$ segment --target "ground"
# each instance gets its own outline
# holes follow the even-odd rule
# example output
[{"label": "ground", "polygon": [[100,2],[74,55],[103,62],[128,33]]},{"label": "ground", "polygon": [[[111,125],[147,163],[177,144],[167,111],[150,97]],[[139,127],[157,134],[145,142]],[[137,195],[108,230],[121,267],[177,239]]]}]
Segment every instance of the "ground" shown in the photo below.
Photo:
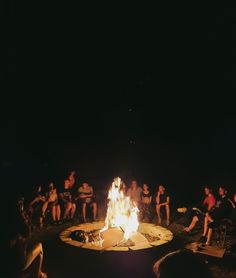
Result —
[{"label": "ground", "polygon": [[[101,252],[85,250],[64,244],[59,239],[59,233],[71,225],[68,223],[57,226],[50,226],[35,230],[29,240],[33,242],[40,241],[43,243],[44,253],[44,270],[50,278],[75,277],[80,277],[86,275],[86,277],[153,277],[152,268],[154,262],[167,253],[183,247],[188,243],[196,241],[199,239],[201,231],[197,228],[195,233],[191,235],[186,235],[181,233],[183,226],[180,221],[175,221],[168,227],[174,233],[174,238],[170,243],[154,248],[139,251],[117,252]],[[235,242],[232,238],[226,238],[229,243],[228,249],[223,259],[215,258],[214,257],[201,255],[208,264],[213,273],[214,277],[223,277],[232,278],[236,277],[236,272],[235,259],[236,259]],[[212,243],[217,245],[217,242]]]}]

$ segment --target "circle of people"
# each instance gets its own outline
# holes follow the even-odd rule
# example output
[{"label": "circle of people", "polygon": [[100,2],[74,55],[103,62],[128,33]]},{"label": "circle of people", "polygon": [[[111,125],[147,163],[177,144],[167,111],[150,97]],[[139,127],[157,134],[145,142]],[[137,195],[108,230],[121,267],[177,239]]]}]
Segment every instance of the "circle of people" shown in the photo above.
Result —
[{"label": "circle of people", "polygon": [[[75,171],[72,171],[64,181],[62,190],[58,192],[54,182],[49,183],[48,190],[44,193],[41,185],[37,187],[33,199],[29,202],[28,211],[30,215],[29,219],[35,219],[39,227],[43,227],[47,215],[51,215],[52,223],[57,225],[67,221],[74,221],[77,208],[82,215],[82,223],[87,222],[87,208],[90,208],[92,215],[92,220],[97,222],[97,204],[93,188],[88,182],[83,182],[80,187],[75,187]],[[220,220],[229,216],[236,203],[236,193],[232,199],[228,198],[227,191],[223,185],[218,188],[218,199],[213,195],[211,186],[204,186],[204,193],[205,197],[202,203],[194,207],[187,208],[179,208],[178,211],[182,213],[184,212],[188,219],[190,224],[182,230],[189,234],[194,228],[198,222],[203,224],[203,231],[201,241],[207,245],[211,245],[211,241],[213,228],[217,226]],[[136,180],[132,180],[128,189],[122,180],[121,189],[125,195],[129,196],[132,201],[135,202],[139,209],[139,220],[150,222],[153,208],[157,217],[157,225],[163,224],[163,219],[166,226],[170,225],[170,196],[163,184],[158,186],[155,197],[153,198],[148,184],[144,183],[142,187],[139,186]]]}]

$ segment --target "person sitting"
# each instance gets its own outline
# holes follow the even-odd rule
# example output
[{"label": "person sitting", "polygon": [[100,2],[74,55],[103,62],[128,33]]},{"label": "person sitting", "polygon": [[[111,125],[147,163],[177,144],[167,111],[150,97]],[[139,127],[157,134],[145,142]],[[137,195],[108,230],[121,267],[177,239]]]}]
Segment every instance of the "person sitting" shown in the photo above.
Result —
[{"label": "person sitting", "polygon": [[219,226],[220,219],[221,220],[229,216],[231,212],[233,207],[232,205],[232,201],[229,200],[227,196],[227,191],[225,187],[220,185],[219,190],[219,197],[216,203],[216,204],[211,211],[206,213],[204,221],[204,228],[203,233],[200,240],[202,242],[206,245],[210,245],[211,243],[213,228]]},{"label": "person sitting", "polygon": [[26,277],[45,278],[48,276],[42,271],[43,255],[43,248],[40,242],[32,244],[31,245],[27,239],[29,235],[28,230],[24,222],[24,219],[16,213],[12,219],[14,219],[10,226],[11,228],[8,235],[9,241],[9,250],[10,259],[7,265],[9,266],[10,261],[10,267],[6,270],[7,274],[11,277]]},{"label": "person sitting", "polygon": [[29,204],[29,210],[31,214],[32,221],[33,223],[35,219],[36,221],[36,223],[39,224],[39,227],[43,227],[43,219],[42,212],[43,204],[45,203],[46,199],[45,195],[42,190],[42,186],[40,185],[36,187],[36,190],[33,195],[33,198]]},{"label": "person sitting", "polygon": [[141,220],[143,221],[145,219],[150,220],[150,207],[152,200],[152,196],[150,192],[148,184],[144,183],[146,184],[143,184],[143,187],[141,195],[141,215],[142,213]]},{"label": "person sitting", "polygon": [[78,191],[79,195],[79,199],[82,203],[82,212],[83,222],[86,223],[86,210],[87,206],[92,207],[93,211],[93,221],[96,221],[97,211],[97,204],[94,197],[94,194],[92,186],[91,186],[86,182],[85,182],[79,187]]},{"label": "person sitting", "polygon": [[71,220],[75,217],[74,216],[76,209],[76,204],[73,202],[72,197],[72,193],[70,187],[70,182],[67,178],[64,182],[64,185],[62,190],[59,195],[60,195],[60,198],[61,204],[64,208],[63,221],[64,219],[64,221],[68,219]]},{"label": "person sitting", "polygon": [[160,225],[162,224],[161,211],[162,208],[165,208],[166,218],[166,225],[168,226],[170,223],[170,197],[166,190],[166,189],[163,185],[159,185],[157,194],[156,199],[156,211],[158,219],[158,225]]},{"label": "person sitting", "polygon": [[210,212],[213,208],[216,202],[215,198],[212,193],[212,189],[208,186],[205,186],[204,189],[205,197],[200,207],[201,208],[191,208],[189,213],[191,218],[191,222],[189,226],[184,228],[184,230],[183,231],[188,233],[192,231],[194,228],[196,224],[201,218],[203,215],[204,217],[206,212]]},{"label": "person sitting", "polygon": [[136,180],[133,180],[131,183],[130,187],[127,192],[127,196],[129,196],[132,201],[138,206],[136,207],[139,207],[141,202],[141,198],[142,188],[138,186],[138,184]]},{"label": "person sitting", "polygon": [[60,217],[61,212],[58,197],[57,190],[55,184],[52,182],[51,182],[48,187],[48,191],[46,194],[46,200],[42,208],[42,214],[43,218],[45,218],[45,214],[48,208],[51,209],[53,224],[61,224]]},{"label": "person sitting", "polygon": [[153,271],[157,278],[172,278],[176,277],[187,278],[191,277],[192,278],[211,278],[212,275],[206,263],[198,256],[194,253],[189,250],[183,249],[184,250],[179,250],[169,253],[156,262],[153,267]]}]

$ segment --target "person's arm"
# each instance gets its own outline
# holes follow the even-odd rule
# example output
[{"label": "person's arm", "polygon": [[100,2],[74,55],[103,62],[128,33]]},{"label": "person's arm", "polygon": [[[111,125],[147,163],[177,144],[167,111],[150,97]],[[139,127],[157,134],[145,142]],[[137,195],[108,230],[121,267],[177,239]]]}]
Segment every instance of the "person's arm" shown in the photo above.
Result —
[{"label": "person's arm", "polygon": [[46,197],[41,195],[39,195],[39,199],[44,202],[46,201]]},{"label": "person's arm", "polygon": [[158,191],[156,199],[156,202],[159,206],[160,204],[160,192]]},{"label": "person's arm", "polygon": [[78,198],[80,199],[84,199],[88,197],[88,195],[83,193],[82,191],[83,190],[79,188],[78,191],[79,195]]},{"label": "person's arm", "polygon": [[235,206],[234,202],[230,199],[228,197],[228,202],[231,204],[232,208],[235,208]]},{"label": "person's arm", "polygon": [[169,205],[170,203],[170,198],[171,197],[167,196],[166,200],[167,201],[159,205],[162,206]]}]

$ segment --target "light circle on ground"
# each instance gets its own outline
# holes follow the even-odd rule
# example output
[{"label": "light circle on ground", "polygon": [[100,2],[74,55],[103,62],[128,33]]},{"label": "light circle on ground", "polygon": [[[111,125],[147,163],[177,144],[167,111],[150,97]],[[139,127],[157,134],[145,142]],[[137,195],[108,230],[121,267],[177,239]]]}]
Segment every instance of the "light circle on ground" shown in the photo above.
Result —
[{"label": "light circle on ground", "polygon": [[[140,223],[139,225],[138,232],[131,236],[130,239],[135,245],[127,247],[119,246],[115,246],[104,249],[99,243],[95,243],[89,242],[85,243],[72,239],[71,236],[72,232],[81,231],[88,232],[96,230],[101,230],[104,226],[103,220],[98,222],[87,223],[76,225],[77,226],[72,226],[60,233],[60,237],[61,241],[67,244],[80,248],[101,251],[120,251],[139,250],[144,249],[151,248],[165,244],[169,242],[173,239],[173,235],[171,231],[166,228],[149,223]],[[159,240],[149,240],[157,238]]]}]

